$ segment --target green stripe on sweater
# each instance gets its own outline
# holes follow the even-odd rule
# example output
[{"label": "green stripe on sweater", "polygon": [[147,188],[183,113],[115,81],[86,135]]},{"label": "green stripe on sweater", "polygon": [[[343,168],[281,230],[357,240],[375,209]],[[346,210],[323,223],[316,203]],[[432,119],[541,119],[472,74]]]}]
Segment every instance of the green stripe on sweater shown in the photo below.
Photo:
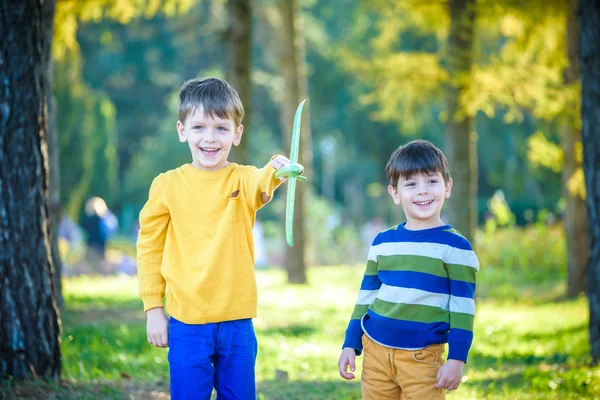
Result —
[{"label": "green stripe on sweater", "polygon": [[450,316],[451,328],[456,328],[471,331],[473,331],[474,321],[474,316],[469,314],[462,313],[452,312]]},{"label": "green stripe on sweater", "polygon": [[425,323],[444,322],[449,323],[449,312],[437,307],[423,305],[405,304],[398,304],[376,299],[371,308],[376,313],[385,317],[393,319],[399,319],[409,321]]},{"label": "green stripe on sweater", "polygon": [[378,268],[377,263],[371,260],[368,260],[367,263],[365,274],[366,275],[377,275],[378,271]]},{"label": "green stripe on sweater", "polygon": [[393,255],[389,256],[378,256],[379,266],[379,270],[396,271],[411,271],[427,273],[433,275],[443,277],[447,277],[447,273],[441,260],[437,258],[413,255]]},{"label": "green stripe on sweater", "polygon": [[369,306],[370,305],[356,305],[353,312],[351,316],[351,319],[360,319],[367,313]]},{"label": "green stripe on sweater", "polygon": [[474,316],[468,314],[449,312],[437,307],[423,305],[405,304],[399,304],[387,302],[379,299],[376,299],[371,308],[376,313],[387,318],[414,322],[427,323],[445,322],[451,324],[451,328],[456,328],[473,331]]},{"label": "green stripe on sweater", "polygon": [[447,264],[448,272],[448,277],[453,280],[462,281],[472,283],[476,283],[476,270],[471,267],[458,264]]}]

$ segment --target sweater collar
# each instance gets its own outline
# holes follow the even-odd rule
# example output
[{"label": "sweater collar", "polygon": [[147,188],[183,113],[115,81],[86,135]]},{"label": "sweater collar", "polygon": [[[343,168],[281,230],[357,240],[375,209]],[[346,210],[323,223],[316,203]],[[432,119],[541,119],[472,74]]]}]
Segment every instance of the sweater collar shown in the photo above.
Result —
[{"label": "sweater collar", "polygon": [[405,227],[406,222],[401,222],[397,227],[398,231],[408,235],[425,235],[443,231],[448,229],[452,229],[451,225],[447,224],[431,228],[416,230],[410,230]]},{"label": "sweater collar", "polygon": [[223,168],[215,171],[209,171],[196,168],[190,163],[182,165],[183,172],[187,174],[205,179],[210,179],[212,180],[221,178],[227,176],[238,164],[234,163],[230,163]]}]

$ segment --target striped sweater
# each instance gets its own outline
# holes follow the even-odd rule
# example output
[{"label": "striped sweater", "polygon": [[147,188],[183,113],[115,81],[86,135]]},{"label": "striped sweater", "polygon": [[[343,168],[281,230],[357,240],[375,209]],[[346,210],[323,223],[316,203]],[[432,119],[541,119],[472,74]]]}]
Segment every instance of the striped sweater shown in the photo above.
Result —
[{"label": "striped sweater", "polygon": [[449,225],[415,231],[406,229],[403,223],[398,226],[379,233],[374,240],[369,252],[366,270],[355,307],[347,330],[343,347],[354,348],[359,355],[362,351],[361,339],[363,332],[376,342],[387,347],[406,349],[420,349],[433,344],[449,343],[448,359],[466,361],[473,337],[473,326],[475,311],[474,295],[476,286],[476,274],[479,268],[478,260],[469,242]]}]

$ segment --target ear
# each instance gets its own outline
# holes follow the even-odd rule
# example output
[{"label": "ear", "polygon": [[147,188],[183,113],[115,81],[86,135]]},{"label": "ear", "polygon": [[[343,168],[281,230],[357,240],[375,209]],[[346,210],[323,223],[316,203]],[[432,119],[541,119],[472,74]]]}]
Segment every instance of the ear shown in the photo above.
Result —
[{"label": "ear", "polygon": [[397,206],[401,204],[400,197],[396,187],[392,186],[393,185],[388,185],[388,192],[392,198],[395,205],[397,205]]},{"label": "ear", "polygon": [[240,144],[243,133],[244,128],[243,125],[240,124],[237,128],[236,127],[234,133],[233,144],[234,146],[238,146]]},{"label": "ear", "polygon": [[187,141],[187,136],[186,138],[185,133],[184,124],[180,121],[178,120],[176,125],[180,142],[182,142],[182,143]]},{"label": "ear", "polygon": [[449,198],[451,194],[451,190],[453,185],[453,181],[452,178],[449,178],[447,184],[446,182],[445,194],[445,198],[447,199]]}]

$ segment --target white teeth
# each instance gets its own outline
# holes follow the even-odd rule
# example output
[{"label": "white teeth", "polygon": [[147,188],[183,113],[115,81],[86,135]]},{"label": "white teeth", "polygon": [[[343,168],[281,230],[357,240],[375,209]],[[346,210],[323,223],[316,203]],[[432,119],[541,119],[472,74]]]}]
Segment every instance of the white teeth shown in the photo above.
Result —
[{"label": "white teeth", "polygon": [[419,202],[413,202],[417,205],[428,205],[434,202],[433,201],[432,199],[431,201]]}]

